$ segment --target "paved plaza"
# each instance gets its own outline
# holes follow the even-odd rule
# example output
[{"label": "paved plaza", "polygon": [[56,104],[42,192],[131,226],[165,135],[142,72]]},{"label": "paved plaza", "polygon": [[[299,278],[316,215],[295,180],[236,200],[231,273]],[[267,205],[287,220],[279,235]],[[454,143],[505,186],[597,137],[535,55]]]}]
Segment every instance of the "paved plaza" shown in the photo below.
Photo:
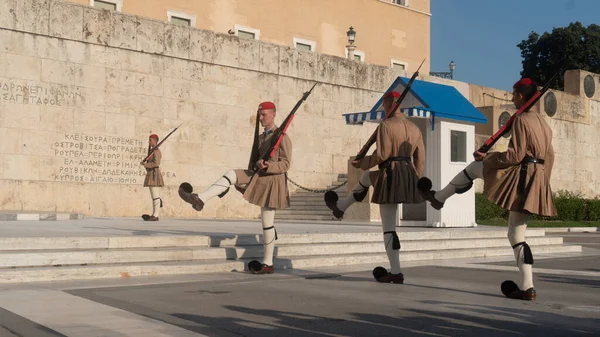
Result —
[{"label": "paved plaza", "polygon": [[[140,278],[37,283],[5,284],[0,287],[0,336],[117,336],[456,336],[594,336],[600,334],[600,232],[546,234],[564,237],[564,244],[581,244],[584,251],[575,253],[547,254],[535,257],[534,280],[538,295],[537,302],[528,302],[506,299],[500,292],[500,282],[517,277],[516,267],[512,256],[483,258],[404,262],[405,285],[379,284],[371,276],[372,265],[359,265],[285,270],[273,275],[251,275],[240,271],[236,272]],[[214,233],[231,226],[231,222],[211,221],[194,230],[185,221],[173,222],[170,227],[158,224],[148,225],[146,233],[140,233],[139,225],[122,222],[118,227],[110,220],[88,219],[83,227],[79,221],[70,221],[71,226],[79,226],[81,232],[69,231],[65,221],[54,228],[58,233],[89,236],[93,233],[156,235],[208,232]],[[40,235],[52,222],[31,222],[32,227],[25,226],[23,222],[14,221],[0,224],[6,233]],[[372,229],[373,233],[380,230],[375,224],[333,223],[313,229],[333,232]],[[258,223],[239,221],[238,232],[255,233]],[[283,231],[303,233],[308,227],[285,225]],[[483,227],[474,230],[489,230]]]}]

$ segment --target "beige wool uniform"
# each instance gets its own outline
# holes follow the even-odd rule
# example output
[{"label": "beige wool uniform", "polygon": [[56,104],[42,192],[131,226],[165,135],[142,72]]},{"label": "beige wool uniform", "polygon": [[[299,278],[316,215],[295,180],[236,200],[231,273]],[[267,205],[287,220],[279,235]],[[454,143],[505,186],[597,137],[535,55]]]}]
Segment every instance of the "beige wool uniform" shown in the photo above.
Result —
[{"label": "beige wool uniform", "polygon": [[144,183],[144,187],[163,187],[164,183],[162,175],[159,167],[161,162],[162,155],[159,149],[156,150],[148,161],[144,163],[144,167],[146,168],[147,172]]},{"label": "beige wool uniform", "polygon": [[[374,186],[374,190],[371,202],[379,204],[420,203],[424,201],[417,189],[417,182],[423,173],[425,160],[425,153],[422,135],[418,127],[401,114],[394,114],[379,125],[376,131],[376,149],[372,155],[367,157],[361,161],[361,169],[366,170],[379,164],[379,170],[370,172],[370,179]],[[406,161],[387,160],[396,157],[406,157]]]},{"label": "beige wool uniform", "polygon": [[[290,167],[292,156],[292,144],[289,136],[285,134],[278,149],[269,161],[269,167],[256,173],[249,170],[245,170],[239,169],[235,170],[237,180],[236,187],[243,195],[244,199],[254,205],[276,209],[289,208],[290,202],[286,174]],[[267,134],[263,132],[259,137],[258,148],[258,156],[250,160],[250,166],[255,167],[257,161],[263,157],[269,150],[273,136],[277,133],[278,128],[275,128]]]},{"label": "beige wool uniform", "polygon": [[[554,150],[551,142],[552,138],[552,131],[541,114],[536,111],[531,111],[523,113],[515,118],[512,127],[512,136],[506,152],[493,152],[488,154],[483,161],[484,195],[491,201],[503,208],[516,212],[536,214],[544,216],[555,216],[557,212],[553,199],[550,184],[551,173],[554,161]],[[521,169],[521,162],[527,157],[531,157],[544,160],[544,164],[536,163],[528,163],[524,190],[522,194],[518,193],[518,188]]]}]

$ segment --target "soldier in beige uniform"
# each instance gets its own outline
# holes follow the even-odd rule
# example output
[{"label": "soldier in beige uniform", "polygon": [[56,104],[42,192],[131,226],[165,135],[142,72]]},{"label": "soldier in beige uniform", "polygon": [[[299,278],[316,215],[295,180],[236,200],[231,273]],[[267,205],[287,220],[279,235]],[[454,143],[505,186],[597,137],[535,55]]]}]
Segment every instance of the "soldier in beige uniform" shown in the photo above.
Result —
[{"label": "soldier in beige uniform", "polygon": [[[365,171],[361,177],[359,183],[345,199],[339,201],[336,192],[330,191],[325,194],[325,202],[337,218],[342,218],[345,211],[352,203],[362,201],[368,193],[368,188],[373,184],[374,190],[371,202],[379,204],[384,236],[384,242],[391,268],[389,273],[382,267],[375,268],[373,272],[377,281],[388,283],[403,283],[404,277],[401,272],[399,255],[400,243],[396,230],[398,204],[407,203],[420,203],[424,201],[417,190],[417,183],[424,170],[425,156],[422,134],[417,126],[406,118],[398,109],[379,125],[376,131],[376,149],[372,155],[366,156],[360,161],[354,161],[352,165]],[[400,96],[399,92],[392,91],[384,95],[383,105],[386,115],[393,107],[394,103]],[[368,171],[377,164],[380,169],[376,171]]]},{"label": "soldier in beige uniform", "polygon": [[[526,223],[532,213],[544,216],[556,216],[556,212],[550,182],[554,159],[554,152],[552,144],[552,131],[535,106],[528,111],[525,111],[514,119],[511,129],[512,135],[507,151],[503,152],[482,153],[477,150],[474,154],[476,161],[467,166],[465,170],[457,175],[445,188],[437,192],[431,190],[431,181],[423,177],[419,183],[419,190],[435,209],[441,209],[448,198],[456,193],[463,193],[470,189],[475,178],[484,179],[484,194],[489,200],[510,211],[508,223],[508,238],[513,248],[520,275],[520,286],[509,280],[502,284],[502,292],[509,298],[528,300],[535,300],[536,294],[533,283],[532,270],[533,258],[531,250],[525,240]],[[537,84],[530,79],[524,77],[513,85],[513,101],[518,110],[538,91]]]},{"label": "soldier in beige uniform", "polygon": [[[163,178],[159,167],[161,162],[162,155],[160,149],[156,149],[147,161],[142,161],[141,164],[146,168],[147,172],[144,183],[144,187],[149,187],[153,205],[153,210],[152,215],[143,214],[142,217],[145,221],[158,221],[160,209],[163,205],[160,196],[160,187],[164,186]],[[150,151],[156,147],[159,137],[155,134],[149,135],[149,143]]]},{"label": "soldier in beige uniform", "polygon": [[[278,149],[272,157],[266,162],[261,159],[269,150],[274,135],[277,134],[278,128],[275,124],[276,108],[273,102],[264,102],[259,105],[257,115],[258,120],[264,128],[264,132],[258,136],[258,144],[254,143],[247,170],[239,169],[229,171],[206,190],[198,194],[192,193],[191,185],[183,183],[179,190],[181,198],[192,205],[197,211],[201,211],[207,201],[217,196],[222,197],[227,193],[233,184],[248,202],[261,207],[261,216],[263,231],[263,237],[264,255],[263,262],[256,265],[249,264],[250,271],[256,274],[270,274],[274,272],[273,261],[276,233],[273,223],[276,209],[289,208],[290,204],[286,174],[290,167],[292,154],[292,144],[289,136],[285,134]],[[256,136],[258,132],[258,122],[255,132]]]}]

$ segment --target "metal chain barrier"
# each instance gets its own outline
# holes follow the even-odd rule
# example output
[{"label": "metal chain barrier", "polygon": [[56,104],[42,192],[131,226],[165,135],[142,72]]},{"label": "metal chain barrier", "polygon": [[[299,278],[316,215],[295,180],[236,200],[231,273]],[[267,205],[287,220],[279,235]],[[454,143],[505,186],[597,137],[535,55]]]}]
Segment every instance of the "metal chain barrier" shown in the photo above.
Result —
[{"label": "metal chain barrier", "polygon": [[299,188],[309,192],[318,193],[323,193],[337,189],[347,184],[348,181],[346,181],[340,184],[329,189],[312,189],[304,187],[295,182],[288,176],[287,175],[287,180]]},{"label": "metal chain barrier", "polygon": [[510,102],[512,102],[512,100],[510,100],[502,98],[496,97],[492,95],[487,93],[483,93],[484,96],[486,96],[486,95],[491,97],[492,98],[499,100]]}]

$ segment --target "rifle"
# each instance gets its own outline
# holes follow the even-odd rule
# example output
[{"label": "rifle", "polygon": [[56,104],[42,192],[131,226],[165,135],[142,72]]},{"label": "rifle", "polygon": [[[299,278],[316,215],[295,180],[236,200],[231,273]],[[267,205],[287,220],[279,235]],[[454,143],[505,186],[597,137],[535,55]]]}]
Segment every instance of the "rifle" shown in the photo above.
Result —
[{"label": "rifle", "polygon": [[[411,88],[412,84],[418,75],[421,67],[425,60],[424,59],[418,69],[414,73],[400,96],[393,105],[393,109],[383,118],[386,119],[399,107],[401,103],[407,95]],[[355,157],[354,161],[355,160],[359,160],[365,157],[371,146],[376,142],[377,131],[376,129],[371,136]]]},{"label": "rifle", "polygon": [[309,91],[304,93],[302,97],[296,104],[292,110],[286,118],[282,123],[283,127],[279,129],[277,134],[272,138],[272,142],[270,147],[263,157],[262,160],[266,162],[273,156],[279,147],[284,135],[292,120],[295,115],[295,113],[301,105],[308,97],[311,93],[314,88],[317,84],[316,82]]},{"label": "rifle", "polygon": [[525,111],[527,111],[536,104],[541,97],[550,87],[558,78],[559,72],[555,73],[542,89],[534,94],[516,113],[512,115],[508,121],[495,133],[480,147],[478,151],[482,153],[487,153],[492,146],[498,141],[498,139],[508,132],[509,132],[516,117],[521,114]]},{"label": "rifle", "polygon": [[154,147],[150,153],[150,150],[148,154],[142,161],[142,162],[146,162],[160,146],[167,138],[179,128],[182,124],[181,125],[177,127],[173,130]]},{"label": "rifle", "polygon": [[248,170],[252,172],[254,168],[253,165],[258,160],[259,152],[258,154],[259,134],[259,110],[257,110],[256,117],[254,138],[248,165]]}]

